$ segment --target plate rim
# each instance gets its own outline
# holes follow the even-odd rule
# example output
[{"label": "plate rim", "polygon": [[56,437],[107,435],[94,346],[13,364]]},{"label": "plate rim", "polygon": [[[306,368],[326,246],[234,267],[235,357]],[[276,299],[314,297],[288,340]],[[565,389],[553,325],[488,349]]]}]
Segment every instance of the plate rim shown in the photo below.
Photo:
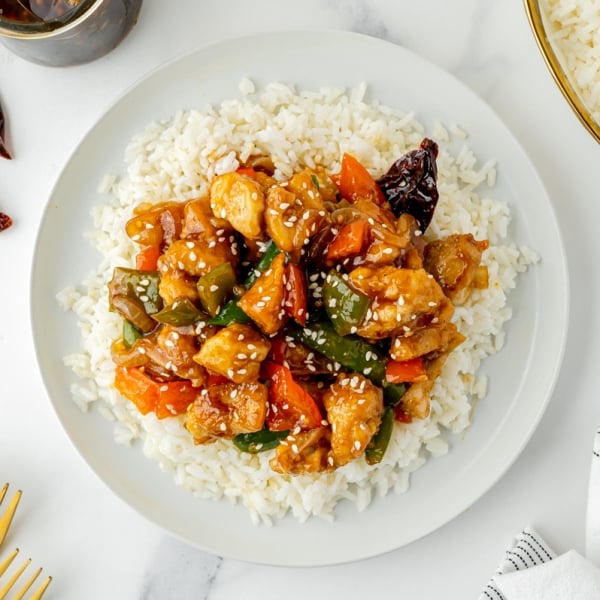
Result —
[{"label": "plate rim", "polygon": [[[320,30],[307,30],[275,31],[221,39],[195,48],[157,66],[135,80],[111,101],[80,139],[63,164],[47,200],[36,236],[30,274],[30,317],[37,363],[47,395],[67,437],[86,464],[104,484],[133,510],[140,514],[153,524],[185,542],[208,551],[240,560],[268,565],[289,566],[320,566],[346,563],[391,551],[424,537],[457,517],[489,491],[505,474],[519,457],[535,432],[553,394],[565,353],[570,309],[570,283],[561,231],[549,194],[532,161],[512,132],[491,106],[464,83],[447,70],[406,48],[385,40],[364,34],[340,30]],[[382,48],[401,52],[452,79],[462,92],[477,100],[494,118],[527,160],[536,184],[544,194],[560,247],[559,254],[562,258],[560,265],[560,275],[564,283],[564,292],[560,306],[561,312],[560,339],[557,343],[559,351],[555,354],[551,380],[546,383],[545,401],[539,405],[536,416],[530,423],[527,435],[523,436],[518,449],[514,450],[510,459],[504,462],[504,468],[491,477],[471,502],[448,518],[442,517],[420,535],[400,545],[391,544],[383,545],[377,552],[365,555],[349,552],[337,559],[310,561],[278,556],[271,560],[247,558],[235,551],[228,552],[222,548],[215,549],[188,538],[159,523],[117,491],[99,473],[73,439],[49,390],[48,377],[42,365],[36,314],[35,281],[40,259],[39,250],[53,199],[72,161],[92,134],[113,111],[140,86],[181,62],[200,55],[211,48],[283,35],[288,36],[318,35],[316,36],[333,35],[349,40],[359,39]],[[144,458],[150,463],[155,463],[150,459]],[[78,408],[70,398],[73,407]]]}]

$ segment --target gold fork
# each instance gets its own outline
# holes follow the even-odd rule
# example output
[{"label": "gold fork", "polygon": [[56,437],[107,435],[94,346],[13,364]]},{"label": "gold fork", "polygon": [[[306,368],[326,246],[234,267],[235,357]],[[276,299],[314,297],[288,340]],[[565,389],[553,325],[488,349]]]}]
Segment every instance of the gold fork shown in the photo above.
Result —
[{"label": "gold fork", "polygon": [[[21,490],[18,490],[13,497],[6,510],[0,519],[0,546],[2,545],[12,521],[14,515],[21,496]],[[1,504],[9,487],[7,482],[0,491],[0,504]]]},{"label": "gold fork", "polygon": [[[10,577],[0,590],[0,600],[6,599],[9,592],[13,588],[17,581],[31,562],[31,559],[27,559]],[[22,600],[37,578],[43,569],[38,568],[12,598],[11,600]],[[49,575],[31,595],[27,600],[40,600],[53,579]],[[16,548],[0,565],[0,578],[4,574],[18,554],[20,549]]]}]

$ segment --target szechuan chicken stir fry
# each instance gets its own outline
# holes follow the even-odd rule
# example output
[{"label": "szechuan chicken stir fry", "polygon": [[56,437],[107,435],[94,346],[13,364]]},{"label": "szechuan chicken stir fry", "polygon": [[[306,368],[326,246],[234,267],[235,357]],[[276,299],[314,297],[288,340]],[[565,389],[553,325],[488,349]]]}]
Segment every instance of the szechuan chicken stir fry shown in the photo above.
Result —
[{"label": "szechuan chicken stir fry", "polygon": [[186,201],[139,205],[126,225],[126,232],[139,246],[135,268],[116,268],[109,284],[110,308],[123,316],[123,336],[113,343],[112,354],[116,367],[115,388],[143,413],[154,412],[159,419],[184,414],[185,427],[198,445],[225,438],[247,453],[275,449],[269,465],[278,473],[299,474],[332,470],[364,455],[369,465],[381,462],[396,420],[407,422],[428,417],[432,387],[448,354],[465,340],[451,320],[455,304],[464,302],[473,288],[487,288],[487,269],[479,263],[488,243],[461,233],[427,243],[423,237],[437,203],[436,170],[437,144],[425,138],[420,146],[398,159],[377,182],[353,156],[344,153],[340,173],[332,176],[321,169],[303,169],[284,182],[275,179],[269,159],[263,157],[232,172],[213,177],[208,196]]}]

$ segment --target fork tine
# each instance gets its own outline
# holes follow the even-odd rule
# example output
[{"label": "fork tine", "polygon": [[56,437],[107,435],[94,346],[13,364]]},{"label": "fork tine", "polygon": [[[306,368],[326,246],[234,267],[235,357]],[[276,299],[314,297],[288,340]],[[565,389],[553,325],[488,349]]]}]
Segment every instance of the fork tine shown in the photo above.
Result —
[{"label": "fork tine", "polygon": [[[9,592],[12,588],[25,569],[27,568],[31,561],[31,559],[27,559],[15,572],[8,580],[4,586],[0,590],[0,600],[4,600]],[[10,562],[14,559],[13,555]],[[16,551],[18,554],[18,549]]]},{"label": "fork tine", "polygon": [[0,565],[0,576],[2,576],[17,555],[20,549],[16,548]]},{"label": "fork tine", "polygon": [[[41,600],[41,599],[52,580],[52,576],[48,576],[41,584],[38,589],[34,591],[34,593],[30,596],[29,600]],[[18,596],[13,600],[20,600],[22,596]]]},{"label": "fork tine", "polygon": [[[25,570],[31,564],[31,559],[27,559],[12,575],[10,578],[0,590],[0,600],[4,600],[7,596]],[[42,572],[42,568],[38,568],[29,578],[12,599],[13,600],[22,600],[28,591]],[[49,575],[30,596],[28,600],[40,600],[53,579]],[[1,577],[14,560],[20,551],[17,547],[0,565],[0,575]]]},{"label": "fork tine", "polygon": [[[21,490],[17,490],[17,491],[9,504],[5,512],[0,519],[0,546],[1,546],[7,534],[22,494]],[[7,482],[0,492],[0,503],[1,503],[8,489],[9,485]]]},{"label": "fork tine", "polygon": [[[25,584],[17,593],[11,600],[22,600],[25,594],[31,587],[35,581],[42,571],[42,568],[38,568],[35,573],[31,576]],[[51,577],[47,577],[33,594],[29,598],[29,600],[40,600],[50,583],[52,579]]]}]

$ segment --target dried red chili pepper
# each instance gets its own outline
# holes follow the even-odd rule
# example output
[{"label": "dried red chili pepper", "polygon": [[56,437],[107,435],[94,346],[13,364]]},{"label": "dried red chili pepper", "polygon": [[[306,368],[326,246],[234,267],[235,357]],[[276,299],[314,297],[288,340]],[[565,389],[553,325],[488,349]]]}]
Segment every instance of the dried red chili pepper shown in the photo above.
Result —
[{"label": "dried red chili pepper", "polygon": [[5,120],[3,110],[0,104],[0,156],[6,159],[13,159],[5,144],[4,139]]},{"label": "dried red chili pepper", "polygon": [[385,175],[376,181],[396,216],[406,212],[416,218],[422,232],[426,230],[432,218],[439,196],[437,188],[437,168],[436,161],[438,154],[438,146],[432,139],[424,138],[418,149],[411,150],[396,161]]},{"label": "dried red chili pepper", "polygon": [[11,218],[7,215],[4,213],[0,212],[0,232],[5,231],[3,230],[7,229],[12,226],[13,222]]}]

